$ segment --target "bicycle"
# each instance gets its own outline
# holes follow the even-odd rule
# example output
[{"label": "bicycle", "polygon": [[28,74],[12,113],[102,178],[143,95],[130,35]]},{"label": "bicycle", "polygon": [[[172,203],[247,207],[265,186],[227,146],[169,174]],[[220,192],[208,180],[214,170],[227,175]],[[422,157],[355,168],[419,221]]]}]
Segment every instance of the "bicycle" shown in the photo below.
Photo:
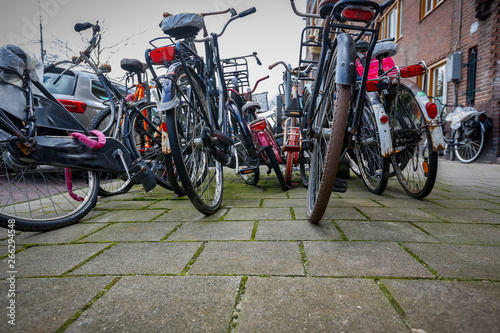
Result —
[{"label": "bicycle", "polygon": [[458,160],[463,163],[470,163],[476,160],[480,155],[484,149],[486,140],[493,125],[492,121],[483,110],[481,113],[471,106],[465,107],[458,105],[443,104],[439,98],[433,98],[443,106],[440,116],[442,120],[445,113],[445,108],[450,107],[454,108],[453,112],[446,115],[445,121],[450,123],[451,134],[449,139],[445,137],[446,148],[455,154]]},{"label": "bicycle", "polygon": [[[273,169],[283,190],[289,190],[288,183],[284,177],[280,166],[282,162],[281,155],[281,149],[276,140],[271,125],[265,117],[258,117],[257,112],[261,107],[259,103],[251,100],[251,95],[256,89],[259,83],[264,80],[269,78],[269,75],[256,81],[253,89],[245,93],[240,93],[229,87],[229,91],[238,96],[244,96],[246,101],[241,110],[244,119],[248,119],[248,126],[251,130],[255,144],[255,148],[259,152],[260,160],[266,164],[269,168],[268,175]],[[238,172],[248,184],[255,185],[257,184],[260,176],[260,172],[258,167],[254,168],[245,168]]]},{"label": "bicycle", "polygon": [[[166,12],[160,26],[167,35],[172,44],[148,50],[153,63],[169,65],[162,88],[161,99],[157,105],[158,112],[165,112],[168,139],[179,178],[183,187],[194,206],[203,214],[209,215],[218,211],[221,205],[223,190],[223,165],[234,168],[236,165],[234,149],[240,149],[250,156],[255,153],[255,164],[259,161],[248,128],[245,124],[234,102],[229,100],[220,58],[218,39],[225,31],[230,22],[256,12],[254,7],[238,14],[232,7],[225,11],[199,14],[182,14],[172,15]],[[213,33],[209,35],[203,17],[231,12],[231,17],[225,24],[219,34]],[[205,47],[205,60],[197,53],[195,42],[203,42]],[[204,37],[200,39],[195,39],[196,34],[203,29]],[[241,144],[233,141],[233,137],[242,140]],[[233,132],[242,133],[242,136],[233,135]],[[238,129],[234,130],[231,124],[236,124]],[[172,38],[178,39],[175,43]]]},{"label": "bicycle", "polygon": [[[32,62],[20,48],[10,45],[5,47],[9,56],[8,66],[1,66],[2,76],[0,83],[1,96],[0,103],[0,128],[2,132],[0,168],[0,180],[2,197],[0,209],[0,227],[9,228],[14,224],[13,229],[25,231],[43,231],[55,229],[78,222],[96,205],[99,188],[98,172],[119,173],[127,172],[131,178],[142,183],[146,191],[152,190],[156,184],[155,180],[146,164],[125,145],[112,138],[106,138],[98,132],[89,133],[33,75],[33,69],[29,66]],[[85,61],[94,70],[107,92],[113,106],[112,92],[119,94],[104,75],[105,67],[99,68],[88,58],[100,41],[100,29],[98,25],[86,23],[74,25],[77,32],[92,28],[93,36],[87,48],[72,62],[77,65]],[[88,137],[97,134],[97,140],[93,140]],[[20,86],[13,84],[12,78],[20,84]],[[35,93],[33,86],[39,90],[41,94]]]}]

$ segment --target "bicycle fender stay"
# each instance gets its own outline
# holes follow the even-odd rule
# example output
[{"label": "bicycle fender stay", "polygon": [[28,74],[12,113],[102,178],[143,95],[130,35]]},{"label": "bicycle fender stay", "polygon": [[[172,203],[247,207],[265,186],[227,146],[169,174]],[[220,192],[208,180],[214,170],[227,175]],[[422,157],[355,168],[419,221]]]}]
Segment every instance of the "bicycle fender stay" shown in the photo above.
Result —
[{"label": "bicycle fender stay", "polygon": [[381,149],[381,155],[385,158],[389,158],[394,152],[392,141],[390,123],[389,121],[382,122],[382,119],[387,119],[387,115],[383,103],[379,99],[377,94],[371,93],[367,93],[366,95],[370,100],[371,105],[374,112],[377,124],[378,130]]},{"label": "bicycle fender stay", "polygon": [[356,53],[355,49],[354,42],[350,34],[346,33],[342,33],[337,36],[338,49],[336,65],[336,83],[341,84],[347,85],[351,85],[355,84],[357,75],[356,68]]},{"label": "bicycle fender stay", "polygon": [[444,140],[444,136],[442,128],[439,122],[438,117],[434,118],[429,117],[428,112],[427,114],[426,104],[430,102],[428,97],[416,84],[411,81],[405,81],[406,85],[411,89],[415,96],[415,98],[418,103],[430,132],[433,148],[434,151],[445,151],[446,144]]}]

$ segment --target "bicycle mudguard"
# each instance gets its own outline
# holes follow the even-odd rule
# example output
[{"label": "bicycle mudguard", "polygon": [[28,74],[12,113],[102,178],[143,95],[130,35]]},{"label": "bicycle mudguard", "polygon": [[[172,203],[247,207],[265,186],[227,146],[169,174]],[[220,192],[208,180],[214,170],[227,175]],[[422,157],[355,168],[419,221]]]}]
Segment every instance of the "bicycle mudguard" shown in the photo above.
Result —
[{"label": "bicycle mudguard", "polygon": [[374,112],[377,124],[378,130],[381,149],[381,155],[385,158],[389,158],[394,152],[394,148],[392,142],[390,123],[389,121],[381,122],[384,118],[388,120],[384,105],[379,99],[378,94],[371,92],[367,92],[366,95],[369,99]]},{"label": "bicycle mudguard", "polygon": [[336,75],[335,79],[337,84],[351,85],[355,84],[357,75],[356,66],[356,54],[354,42],[350,34],[346,33],[342,33],[337,35],[337,44],[338,42],[337,50]]},{"label": "bicycle mudguard", "polygon": [[180,102],[176,95],[175,73],[177,68],[183,65],[180,63],[174,63],[168,68],[168,72],[165,76],[166,78],[163,83],[161,100],[157,102],[157,111],[161,112],[164,111],[170,110],[176,107]]},{"label": "bicycle mudguard", "polygon": [[[36,126],[40,127],[75,132],[82,132],[88,134],[86,128],[68,111],[62,106],[40,95],[34,95],[34,109],[36,117]],[[28,101],[28,94],[24,89],[8,83],[0,81],[0,108],[14,117],[24,122],[29,122],[27,109]]]},{"label": "bicycle mudguard", "polygon": [[430,133],[434,151],[444,151],[446,146],[443,132],[441,124],[439,122],[439,117],[433,118],[429,117],[428,112],[427,114],[426,104],[430,102],[428,96],[422,91],[418,85],[413,82],[408,80],[404,80],[405,84],[411,89],[414,95],[417,102],[418,102],[423,115],[424,115]]}]

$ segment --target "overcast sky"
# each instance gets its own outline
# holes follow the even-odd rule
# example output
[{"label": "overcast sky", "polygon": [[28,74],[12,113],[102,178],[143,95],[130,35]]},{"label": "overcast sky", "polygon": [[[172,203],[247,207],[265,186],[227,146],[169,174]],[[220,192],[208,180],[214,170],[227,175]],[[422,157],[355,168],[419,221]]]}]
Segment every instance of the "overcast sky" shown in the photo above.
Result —
[{"label": "overcast sky", "polygon": [[[144,62],[144,52],[149,46],[148,42],[157,37],[165,36],[158,25],[165,11],[172,13],[217,11],[233,7],[239,12],[251,7],[256,7],[257,12],[244,18],[232,22],[220,40],[222,58],[251,54],[255,50],[264,65],[258,66],[254,60],[250,59],[250,79],[251,83],[266,75],[271,75],[271,79],[263,82],[258,92],[269,90],[270,97],[277,93],[277,86],[282,79],[282,69],[267,70],[267,66],[278,60],[283,60],[294,67],[298,65],[300,34],[304,26],[304,21],[293,13],[289,0],[152,0],[130,1],[86,0],[3,0],[3,8],[0,14],[0,45],[15,44],[40,56],[39,31],[40,13],[43,24],[43,37],[46,50],[50,55],[61,51],[53,42],[59,40],[67,43],[73,51],[81,50],[85,46],[81,36],[88,37],[90,31],[82,32],[82,36],[73,30],[75,23],[88,21],[94,23],[98,20],[104,32],[102,43],[104,47],[120,44],[112,50],[119,51],[108,60],[113,69],[110,77],[120,77],[124,74],[118,63],[123,57],[136,58]],[[209,31],[219,31],[230,15],[226,14],[221,16],[208,17],[205,21]],[[307,0],[296,0],[297,7],[303,11]]]}]

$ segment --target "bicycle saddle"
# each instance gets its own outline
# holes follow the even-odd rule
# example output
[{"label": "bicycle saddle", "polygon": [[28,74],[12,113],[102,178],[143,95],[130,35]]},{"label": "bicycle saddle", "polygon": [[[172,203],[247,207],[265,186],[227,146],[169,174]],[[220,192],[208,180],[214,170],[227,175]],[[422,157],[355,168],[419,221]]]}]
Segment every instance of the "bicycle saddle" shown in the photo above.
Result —
[{"label": "bicycle saddle", "polygon": [[339,0],[321,0],[319,6],[319,13],[322,18],[325,19],[327,15],[329,15],[335,5]]},{"label": "bicycle saddle", "polygon": [[245,113],[249,108],[260,109],[261,107],[260,103],[259,103],[255,101],[247,101],[242,108],[242,113]]},{"label": "bicycle saddle", "polygon": [[147,70],[147,65],[136,59],[133,59],[125,58],[120,61],[120,65],[122,69],[128,72],[135,73],[143,73]]},{"label": "bicycle saddle", "polygon": [[386,58],[391,57],[397,54],[398,50],[398,45],[395,43],[391,41],[387,41],[385,42],[377,43],[374,48],[372,56],[377,59],[380,55],[382,58]]}]

